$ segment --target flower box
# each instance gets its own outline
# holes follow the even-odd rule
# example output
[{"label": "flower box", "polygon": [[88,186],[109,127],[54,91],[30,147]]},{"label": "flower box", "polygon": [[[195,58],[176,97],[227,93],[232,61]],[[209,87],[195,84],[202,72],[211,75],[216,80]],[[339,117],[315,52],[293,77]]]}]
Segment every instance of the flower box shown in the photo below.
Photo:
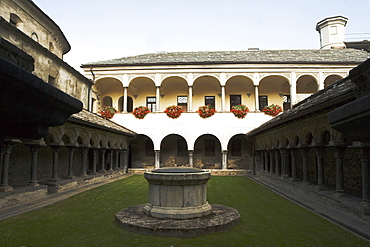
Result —
[{"label": "flower box", "polygon": [[247,106],[242,104],[237,104],[239,105],[236,105],[232,107],[231,111],[237,118],[242,119],[246,116],[249,111],[248,107]]},{"label": "flower box", "polygon": [[216,111],[213,106],[209,105],[204,105],[206,106],[201,106],[199,107],[197,112],[201,118],[208,118],[214,115]]},{"label": "flower box", "polygon": [[263,112],[268,115],[273,116],[277,116],[281,111],[282,113],[282,108],[278,105],[272,104],[272,105],[264,107],[262,111]]},{"label": "flower box", "polygon": [[135,108],[132,113],[135,117],[139,119],[143,119],[149,112],[150,114],[150,109],[149,111],[148,107],[144,106],[139,106]]},{"label": "flower box", "polygon": [[114,107],[108,106],[104,106],[99,112],[99,113],[102,117],[106,119],[110,119],[113,118],[113,117],[117,111]]},{"label": "flower box", "polygon": [[182,112],[183,112],[183,111],[182,107],[175,105],[170,105],[172,106],[168,106],[164,112],[168,115],[167,116],[173,119],[176,119],[180,117]]}]

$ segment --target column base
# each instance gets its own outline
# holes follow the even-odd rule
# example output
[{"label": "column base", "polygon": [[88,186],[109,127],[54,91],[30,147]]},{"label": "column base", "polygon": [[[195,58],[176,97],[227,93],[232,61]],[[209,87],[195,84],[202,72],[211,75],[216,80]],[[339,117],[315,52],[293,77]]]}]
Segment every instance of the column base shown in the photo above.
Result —
[{"label": "column base", "polygon": [[50,178],[48,182],[57,182],[61,180],[61,178],[51,178],[51,180]]},{"label": "column base", "polygon": [[100,173],[107,173],[107,170],[103,169],[98,172]]},{"label": "column base", "polygon": [[291,181],[294,182],[300,182],[300,179],[298,178],[292,178]]},{"label": "column base", "polygon": [[335,197],[347,197],[348,195],[343,192],[345,191],[336,191],[334,194]]},{"label": "column base", "polygon": [[281,179],[289,179],[290,178],[289,175],[281,175]]},{"label": "column base", "polygon": [[311,182],[309,181],[302,181],[302,184],[306,186],[312,185],[311,184]]},{"label": "column base", "polygon": [[73,176],[68,176],[68,179],[76,179],[76,176],[75,176],[71,175]]},{"label": "column base", "polygon": [[30,181],[28,184],[28,186],[30,186],[34,187],[39,186],[39,183],[36,181]]},{"label": "column base", "polygon": [[324,191],[329,189],[324,185],[318,185],[313,188],[318,191]]},{"label": "column base", "polygon": [[13,191],[13,187],[9,185],[0,185],[0,192],[8,192]]}]

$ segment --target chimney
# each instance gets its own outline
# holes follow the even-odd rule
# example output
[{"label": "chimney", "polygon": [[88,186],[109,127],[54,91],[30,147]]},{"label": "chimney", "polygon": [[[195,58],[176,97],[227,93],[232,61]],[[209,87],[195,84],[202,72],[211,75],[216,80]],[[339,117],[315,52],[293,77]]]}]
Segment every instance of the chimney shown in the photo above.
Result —
[{"label": "chimney", "polygon": [[318,31],[320,35],[320,49],[326,49],[345,48],[344,40],[345,36],[345,27],[348,20],[348,18],[341,16],[337,16],[333,17],[329,17],[317,23],[316,27],[316,31]]}]

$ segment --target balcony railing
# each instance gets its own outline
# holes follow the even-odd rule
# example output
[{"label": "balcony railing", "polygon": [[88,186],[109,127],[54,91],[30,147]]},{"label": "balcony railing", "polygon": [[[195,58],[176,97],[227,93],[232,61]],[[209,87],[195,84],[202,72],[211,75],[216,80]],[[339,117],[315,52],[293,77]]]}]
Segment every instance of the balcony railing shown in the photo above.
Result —
[{"label": "balcony railing", "polygon": [[350,34],[345,34],[345,41],[348,42],[362,41],[366,40],[370,40],[370,33],[348,33]]}]

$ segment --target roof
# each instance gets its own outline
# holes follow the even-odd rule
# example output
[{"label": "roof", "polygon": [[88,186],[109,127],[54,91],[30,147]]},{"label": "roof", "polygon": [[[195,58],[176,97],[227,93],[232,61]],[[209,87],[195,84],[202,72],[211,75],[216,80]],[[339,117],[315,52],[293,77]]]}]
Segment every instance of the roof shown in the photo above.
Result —
[{"label": "roof", "polygon": [[104,118],[94,113],[92,113],[86,110],[82,110],[81,112],[74,114],[70,116],[69,121],[75,123],[89,126],[90,127],[101,129],[105,131],[108,131],[116,133],[121,134],[132,136],[136,135],[136,133],[112,121],[104,119]]},{"label": "roof", "polygon": [[282,126],[296,120],[319,114],[323,112],[328,112],[355,99],[355,86],[348,77],[347,77],[320,91],[314,94],[302,101],[293,106],[293,108],[280,114],[264,124],[246,134],[249,137],[259,134],[277,127]]},{"label": "roof", "polygon": [[126,57],[115,59],[89,63],[82,65],[82,67],[97,66],[106,66],[119,65],[123,66],[144,65],[157,65],[180,64],[214,64],[237,63],[294,63],[300,63],[317,64],[328,63],[333,64],[337,63],[344,64],[350,63],[357,64],[361,63],[370,57],[370,53],[364,51],[353,49],[325,49],[321,50],[257,50],[235,51],[214,51],[192,52],[169,52],[153,53],[135,56]]}]

